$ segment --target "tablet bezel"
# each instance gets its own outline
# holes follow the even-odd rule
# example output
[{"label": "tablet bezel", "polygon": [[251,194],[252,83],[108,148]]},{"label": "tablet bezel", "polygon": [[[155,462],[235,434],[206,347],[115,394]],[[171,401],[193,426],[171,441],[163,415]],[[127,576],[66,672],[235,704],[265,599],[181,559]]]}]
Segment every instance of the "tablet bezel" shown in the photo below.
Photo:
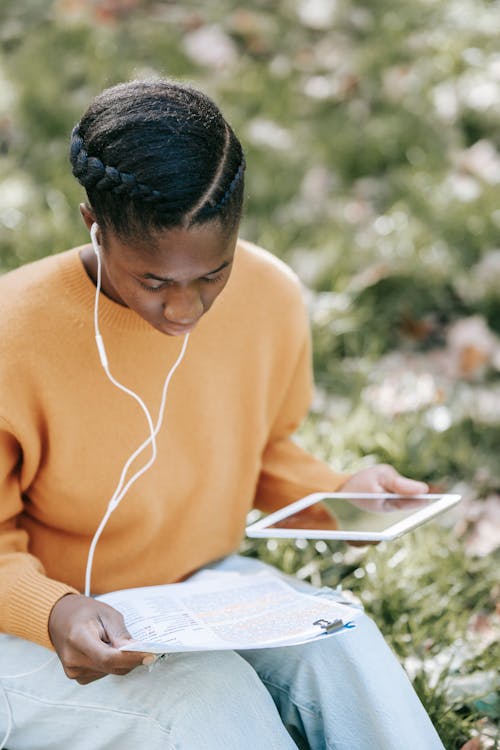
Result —
[{"label": "tablet bezel", "polygon": [[277,538],[294,539],[364,541],[387,541],[392,540],[417,527],[454,506],[462,499],[460,494],[425,494],[408,496],[408,499],[423,499],[436,501],[424,508],[418,509],[406,518],[396,522],[382,531],[359,531],[346,529],[326,530],[269,528],[275,523],[283,520],[297,512],[323,500],[335,498],[349,500],[364,499],[368,498],[379,499],[401,498],[405,495],[389,493],[353,493],[345,492],[325,493],[320,492],[310,494],[251,524],[246,527],[246,535],[251,538]]}]

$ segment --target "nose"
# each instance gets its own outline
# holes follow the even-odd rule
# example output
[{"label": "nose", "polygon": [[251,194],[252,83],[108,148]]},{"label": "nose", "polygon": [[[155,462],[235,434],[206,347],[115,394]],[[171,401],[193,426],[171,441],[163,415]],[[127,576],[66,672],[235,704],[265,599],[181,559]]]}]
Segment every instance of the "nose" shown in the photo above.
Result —
[{"label": "nose", "polygon": [[203,313],[204,309],[203,304],[197,289],[191,287],[179,288],[170,287],[168,291],[168,296],[163,307],[163,314],[166,320],[178,325],[190,325],[196,322]]}]

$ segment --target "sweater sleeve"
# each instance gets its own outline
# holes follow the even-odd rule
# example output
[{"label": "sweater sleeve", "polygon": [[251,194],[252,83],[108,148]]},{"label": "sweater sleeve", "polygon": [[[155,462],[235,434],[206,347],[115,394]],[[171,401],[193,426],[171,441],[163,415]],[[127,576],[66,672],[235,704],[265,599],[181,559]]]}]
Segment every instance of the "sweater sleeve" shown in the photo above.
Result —
[{"label": "sweater sleeve", "polygon": [[304,308],[299,335],[302,342],[291,377],[286,387],[262,457],[261,471],[257,487],[254,503],[255,507],[266,512],[272,512],[308,494],[319,491],[333,492],[338,490],[350,475],[336,472],[325,462],[317,459],[293,441],[292,436],[308,412],[312,398],[313,380],[312,376],[310,331],[306,313]]},{"label": "sweater sleeve", "polygon": [[48,632],[48,620],[53,605],[63,596],[69,593],[78,593],[74,588],[45,576],[42,564],[38,559],[29,553],[29,541],[27,533],[22,529],[19,521],[23,508],[23,503],[19,477],[22,455],[21,447],[8,423],[0,417],[0,631],[14,635],[37,643],[48,648],[52,648]]}]

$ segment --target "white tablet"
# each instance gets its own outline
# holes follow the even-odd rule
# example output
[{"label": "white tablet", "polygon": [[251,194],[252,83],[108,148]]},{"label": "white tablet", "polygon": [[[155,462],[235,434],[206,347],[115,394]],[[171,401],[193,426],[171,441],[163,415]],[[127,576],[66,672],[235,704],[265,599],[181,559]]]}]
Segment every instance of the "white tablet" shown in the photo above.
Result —
[{"label": "white tablet", "polygon": [[330,539],[373,542],[395,539],[449,509],[460,501],[461,496],[457,494],[426,494],[411,496],[405,496],[386,493],[313,493],[247,526],[246,532],[249,537],[260,538],[281,538]]}]

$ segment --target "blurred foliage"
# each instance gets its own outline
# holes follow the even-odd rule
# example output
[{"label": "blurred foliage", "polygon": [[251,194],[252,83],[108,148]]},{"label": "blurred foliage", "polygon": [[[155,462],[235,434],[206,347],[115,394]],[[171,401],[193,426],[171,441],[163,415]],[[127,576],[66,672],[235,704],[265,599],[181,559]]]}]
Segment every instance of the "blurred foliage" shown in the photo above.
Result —
[{"label": "blurred foliage", "polygon": [[[135,77],[166,75],[196,84],[215,98],[242,139],[248,158],[246,215],[241,234],[286,259],[307,284],[314,338],[318,391],[312,413],[298,437],[306,446],[338,468],[351,470],[380,461],[390,462],[403,472],[426,479],[437,489],[456,489],[465,495],[461,517],[452,528],[428,527],[400,542],[363,552],[318,545],[247,544],[245,550],[317,583],[341,583],[357,591],[403,661],[421,660],[413,679],[448,748],[455,748],[479,731],[487,748],[498,740],[498,693],[473,691],[454,698],[453,687],[479,672],[487,674],[494,664],[485,627],[471,635],[472,623],[482,616],[494,628],[494,550],[498,545],[500,474],[498,455],[500,431],[500,252],[498,248],[500,164],[500,4],[489,0],[402,1],[390,0],[257,0],[250,5],[228,0],[203,4],[132,0],[2,0],[0,16],[0,271],[88,240],[76,209],[84,194],[70,173],[67,157],[69,133],[92,97],[109,84]],[[435,657],[461,643],[464,659],[440,666]]]}]

